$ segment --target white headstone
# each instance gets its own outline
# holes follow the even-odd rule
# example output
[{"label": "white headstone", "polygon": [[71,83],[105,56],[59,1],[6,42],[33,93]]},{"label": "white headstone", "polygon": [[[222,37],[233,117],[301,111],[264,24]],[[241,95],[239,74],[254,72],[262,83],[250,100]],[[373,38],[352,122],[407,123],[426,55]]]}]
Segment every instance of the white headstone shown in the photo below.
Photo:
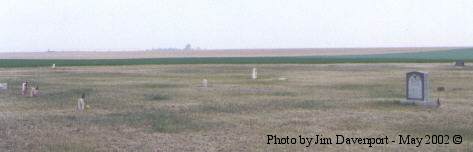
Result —
[{"label": "white headstone", "polygon": [[419,105],[432,106],[437,106],[437,102],[432,102],[430,99],[430,95],[429,86],[430,88],[429,79],[429,74],[425,72],[421,72],[413,71],[415,72],[410,72],[406,74],[406,100],[401,102],[404,103],[415,104]]},{"label": "white headstone", "polygon": [[79,98],[77,104],[77,108],[75,109],[79,112],[83,112],[85,107],[85,103],[84,98]]},{"label": "white headstone", "polygon": [[407,82],[407,99],[423,100],[424,98],[424,89],[425,91],[423,79],[421,75],[418,75],[414,74],[410,76],[409,75]]},{"label": "white headstone", "polygon": [[55,64],[52,64],[52,65],[53,70],[56,66]]},{"label": "white headstone", "polygon": [[8,89],[8,84],[6,83],[0,83],[0,92],[7,91]]},{"label": "white headstone", "polygon": [[22,84],[21,91],[22,95],[27,95],[28,87],[28,82],[26,81],[25,80]]},{"label": "white headstone", "polygon": [[257,79],[257,69],[255,68],[253,68],[251,78],[253,79]]},{"label": "white headstone", "polygon": [[30,97],[35,97],[36,95],[36,88],[34,87],[32,87],[30,91]]},{"label": "white headstone", "polygon": [[204,88],[208,87],[208,83],[207,79],[203,79],[202,82],[202,87],[206,87]]}]

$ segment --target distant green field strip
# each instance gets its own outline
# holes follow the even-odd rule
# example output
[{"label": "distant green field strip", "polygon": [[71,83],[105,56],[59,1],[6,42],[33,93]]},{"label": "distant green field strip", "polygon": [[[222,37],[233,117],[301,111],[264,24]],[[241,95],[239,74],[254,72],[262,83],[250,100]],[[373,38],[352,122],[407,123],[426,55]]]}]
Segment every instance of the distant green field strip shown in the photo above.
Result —
[{"label": "distant green field strip", "polygon": [[473,48],[462,49],[428,52],[404,53],[381,54],[375,55],[355,55],[333,56],[312,56],[290,57],[223,57],[183,58],[161,58],[139,59],[107,59],[75,60],[71,59],[67,60],[47,59],[48,60],[30,59],[0,59],[0,67],[32,67],[51,66],[51,64],[55,64],[58,66],[87,66],[110,65],[136,65],[159,64],[313,64],[336,63],[404,63],[402,62],[411,63],[440,62],[450,62],[457,60],[473,61]]},{"label": "distant green field strip", "polygon": [[403,53],[380,54],[374,55],[363,55],[353,56],[351,57],[366,58],[387,59],[404,59],[425,60],[473,60],[473,48],[469,48],[467,49],[459,49],[451,50],[439,51],[425,52]]}]

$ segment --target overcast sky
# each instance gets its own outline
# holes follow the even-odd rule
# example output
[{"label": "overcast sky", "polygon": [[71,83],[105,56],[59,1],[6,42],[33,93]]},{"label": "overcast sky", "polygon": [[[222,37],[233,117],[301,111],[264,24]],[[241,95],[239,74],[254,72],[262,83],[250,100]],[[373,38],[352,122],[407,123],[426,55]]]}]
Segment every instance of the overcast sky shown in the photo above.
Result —
[{"label": "overcast sky", "polygon": [[309,48],[332,47],[402,47],[425,46],[473,46],[473,0],[468,0],[0,0],[0,51],[42,51],[50,49],[55,51],[76,50],[127,50],[176,47],[183,48],[188,42],[193,46],[211,49],[256,48]]}]

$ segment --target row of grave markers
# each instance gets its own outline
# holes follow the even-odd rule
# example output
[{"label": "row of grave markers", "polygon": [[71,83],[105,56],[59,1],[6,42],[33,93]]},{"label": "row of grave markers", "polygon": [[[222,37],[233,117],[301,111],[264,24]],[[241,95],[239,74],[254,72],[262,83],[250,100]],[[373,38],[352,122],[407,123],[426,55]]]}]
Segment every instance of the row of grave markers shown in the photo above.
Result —
[{"label": "row of grave markers", "polygon": [[[255,68],[252,69],[251,79],[256,80],[257,78],[257,69]],[[207,88],[208,86],[208,80],[207,79],[203,79],[202,82],[202,87]],[[286,80],[286,78],[283,79]],[[281,80],[280,78],[279,80]]]},{"label": "row of grave markers", "polygon": [[[24,96],[30,95],[28,96],[33,97],[39,96],[39,86],[31,87],[30,88],[31,82],[27,81],[23,81],[21,88],[21,94]],[[76,111],[81,112],[83,112],[85,108],[87,108],[90,106],[86,104],[85,99],[85,94],[81,94],[83,95],[78,99],[76,110]],[[8,84],[6,83],[0,83],[0,92],[5,91],[8,89]],[[29,91],[29,95],[28,93]]]},{"label": "row of grave markers", "polygon": [[[429,75],[427,72],[415,71],[406,74],[406,100],[402,100],[400,104],[412,104],[424,106],[429,106],[436,107],[440,106],[440,100],[435,101],[431,101],[429,87],[430,89]],[[257,69],[253,68],[251,76],[252,79],[255,80],[257,79]],[[203,87],[208,87],[208,81],[207,79],[203,79],[202,84]],[[280,78],[277,80],[287,80],[287,78]],[[464,63],[459,65],[460,66],[464,66]]]},{"label": "row of grave markers", "polygon": [[34,86],[30,87],[31,83],[32,82],[26,81],[25,80],[22,84],[21,90],[21,94],[24,96],[28,95],[28,91],[29,92],[29,96],[31,97],[35,97],[39,95],[39,86]]}]

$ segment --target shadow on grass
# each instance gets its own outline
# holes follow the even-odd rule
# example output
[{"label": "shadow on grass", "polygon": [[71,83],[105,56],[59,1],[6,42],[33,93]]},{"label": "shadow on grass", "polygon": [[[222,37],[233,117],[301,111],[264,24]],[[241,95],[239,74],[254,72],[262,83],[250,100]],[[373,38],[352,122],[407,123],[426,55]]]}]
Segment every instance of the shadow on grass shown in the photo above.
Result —
[{"label": "shadow on grass", "polygon": [[168,83],[162,83],[158,84],[139,84],[134,86],[145,88],[149,88],[153,89],[160,88],[178,88],[185,87],[185,85],[176,84]]},{"label": "shadow on grass", "polygon": [[334,106],[325,101],[308,100],[298,101],[274,100],[276,101],[271,101],[251,103],[204,103],[194,108],[194,112],[201,112],[208,113],[212,112],[221,113],[249,113],[266,112],[274,110],[280,110],[303,109],[326,109],[333,108]]},{"label": "shadow on grass", "polygon": [[40,120],[47,123],[60,124],[64,124],[69,127],[74,126],[89,126],[93,125],[104,126],[117,126],[126,125],[132,127],[140,128],[144,128],[144,131],[154,132],[169,133],[178,133],[184,131],[197,131],[204,130],[210,127],[212,122],[203,121],[198,119],[188,114],[176,111],[165,110],[155,109],[147,109],[140,111],[124,112],[107,114],[103,115],[94,115],[83,113],[78,113],[71,115],[54,115]]},{"label": "shadow on grass", "polygon": [[94,148],[90,147],[88,147],[82,144],[67,143],[64,143],[60,144],[51,144],[43,145],[41,149],[44,151],[53,152],[67,152],[65,151],[72,152],[91,152],[96,151]]},{"label": "shadow on grass", "polygon": [[364,92],[368,93],[368,96],[372,98],[402,98],[404,94],[404,92],[400,90],[397,90],[390,88],[386,85],[378,84],[364,85],[366,84],[344,84],[342,85],[338,85],[330,86],[330,88],[337,90],[344,90],[351,91]]},{"label": "shadow on grass", "polygon": [[205,122],[198,122],[193,119],[189,116],[185,114],[170,111],[166,110],[144,110],[146,111],[133,112],[119,113],[115,113],[102,116],[92,121],[93,123],[111,125],[117,125],[124,124],[132,126],[140,127],[144,127],[149,129],[149,131],[155,132],[172,133],[176,133],[187,130],[191,130],[196,131],[204,129],[207,126]]},{"label": "shadow on grass", "polygon": [[168,95],[160,94],[146,94],[144,95],[146,100],[155,101],[168,100],[172,98]]},{"label": "shadow on grass", "polygon": [[47,101],[53,101],[51,102],[57,101],[61,101],[61,102],[65,99],[63,98],[81,97],[79,96],[83,93],[87,95],[85,96],[91,96],[94,92],[98,92],[91,88],[83,88],[79,89],[74,89],[64,90],[57,92],[44,93],[39,97],[47,98]]},{"label": "shadow on grass", "polygon": [[294,97],[298,95],[299,94],[292,92],[275,92],[271,94],[274,96],[282,96],[285,97],[283,96]]},{"label": "shadow on grass", "polygon": [[374,101],[370,101],[366,103],[361,103],[361,105],[359,106],[366,107],[372,109],[387,111],[402,111],[406,110],[423,109],[420,107],[415,105],[407,104],[401,104],[400,100],[376,100]]}]

